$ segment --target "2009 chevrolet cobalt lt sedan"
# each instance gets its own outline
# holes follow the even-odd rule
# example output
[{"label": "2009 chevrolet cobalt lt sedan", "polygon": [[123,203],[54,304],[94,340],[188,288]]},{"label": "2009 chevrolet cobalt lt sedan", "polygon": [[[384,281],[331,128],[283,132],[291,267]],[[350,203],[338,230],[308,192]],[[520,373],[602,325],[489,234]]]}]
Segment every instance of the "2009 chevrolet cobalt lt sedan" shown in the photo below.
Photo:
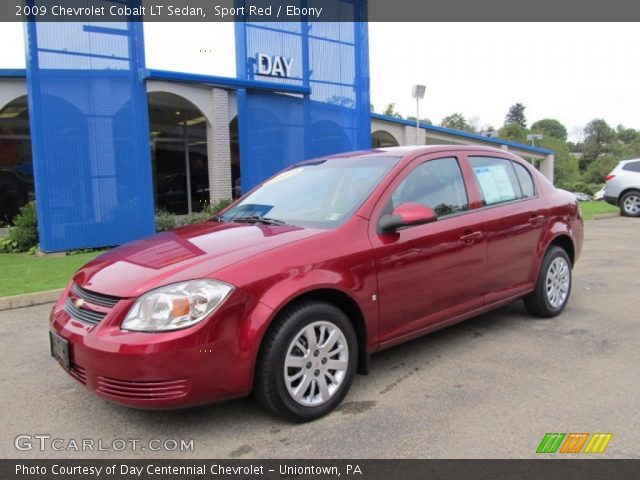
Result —
[{"label": "2009 chevrolet cobalt lt sedan", "polygon": [[330,412],[344,399],[356,372],[367,373],[370,354],[522,298],[532,314],[548,318],[561,314],[570,296],[573,266],[582,248],[583,222],[575,195],[555,188],[533,166],[506,151],[477,147],[430,146],[390,148],[345,154],[299,163],[270,178],[210,221],[159,234],[111,250],[79,269],[51,313],[51,353],[75,379],[108,400],[139,408],[176,408],[247,395],[252,391],[266,408],[293,421],[309,421]]}]

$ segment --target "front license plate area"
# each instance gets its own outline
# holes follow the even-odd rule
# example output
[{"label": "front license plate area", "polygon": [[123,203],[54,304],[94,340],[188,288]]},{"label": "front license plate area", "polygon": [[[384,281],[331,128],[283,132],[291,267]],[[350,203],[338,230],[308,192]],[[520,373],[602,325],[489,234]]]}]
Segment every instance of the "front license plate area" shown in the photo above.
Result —
[{"label": "front license plate area", "polygon": [[71,365],[69,347],[69,342],[65,339],[56,333],[49,331],[51,355],[67,370],[71,370]]}]

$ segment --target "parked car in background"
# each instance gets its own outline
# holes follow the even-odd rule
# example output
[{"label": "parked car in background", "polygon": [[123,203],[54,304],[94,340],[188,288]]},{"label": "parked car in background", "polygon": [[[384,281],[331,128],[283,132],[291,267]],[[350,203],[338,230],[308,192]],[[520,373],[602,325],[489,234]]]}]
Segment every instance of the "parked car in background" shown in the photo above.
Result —
[{"label": "parked car in background", "polygon": [[611,204],[619,207],[622,215],[633,217],[640,217],[640,159],[632,159],[619,162],[612,172],[607,176],[606,181],[604,197],[605,201]]},{"label": "parked car in background", "polygon": [[389,147],[328,157],[299,163],[270,178],[210,221],[159,234],[108,251],[78,270],[51,312],[51,353],[71,376],[97,394],[113,402],[145,409],[176,408],[247,395],[252,392],[266,408],[293,421],[308,421],[329,413],[344,399],[356,372],[367,373],[371,354],[520,299],[534,316],[557,317],[567,305],[572,285],[572,269],[582,250],[583,222],[575,195],[558,189],[526,161],[503,150],[468,146]]},{"label": "parked car in background", "polygon": [[589,195],[585,193],[581,192],[573,192],[573,193],[579,201],[591,201],[592,199],[593,198]]},{"label": "parked car in background", "polygon": [[593,196],[593,200],[597,201],[601,201],[604,200],[604,196],[606,185],[603,185],[601,189],[596,192]]}]

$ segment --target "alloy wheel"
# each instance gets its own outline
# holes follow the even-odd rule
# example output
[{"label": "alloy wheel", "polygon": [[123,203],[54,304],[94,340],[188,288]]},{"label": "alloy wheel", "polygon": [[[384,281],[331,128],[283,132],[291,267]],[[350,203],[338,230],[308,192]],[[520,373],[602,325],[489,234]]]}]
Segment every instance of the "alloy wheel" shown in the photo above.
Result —
[{"label": "alloy wheel", "polygon": [[637,215],[640,211],[640,196],[636,195],[628,195],[624,200],[623,204],[623,208],[626,213],[630,215]]},{"label": "alloy wheel", "polygon": [[301,405],[308,407],[322,405],[335,395],[344,381],[349,363],[349,349],[344,333],[334,324],[327,321],[317,321],[302,328],[294,337],[287,350],[284,365],[284,377],[288,393],[294,401]]},{"label": "alloy wheel", "polygon": [[570,268],[565,259],[561,257],[556,257],[551,263],[547,272],[546,281],[546,291],[547,299],[552,308],[557,309],[561,307],[567,299],[570,285]]}]

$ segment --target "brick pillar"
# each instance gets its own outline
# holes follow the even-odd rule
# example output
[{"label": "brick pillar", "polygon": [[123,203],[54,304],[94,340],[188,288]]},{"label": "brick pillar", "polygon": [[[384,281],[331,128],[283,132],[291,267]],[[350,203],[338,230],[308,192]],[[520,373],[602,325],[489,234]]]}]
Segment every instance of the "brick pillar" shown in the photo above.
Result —
[{"label": "brick pillar", "polygon": [[406,125],[402,128],[404,128],[404,145],[425,145],[426,139],[425,131],[422,127],[418,131],[417,139],[418,143],[416,143],[416,129],[415,125],[410,126]]},{"label": "brick pillar", "polygon": [[232,198],[231,154],[230,149],[228,97],[227,91],[219,88],[211,88],[211,112],[212,124],[207,123],[207,145],[210,200],[214,201]]},{"label": "brick pillar", "polygon": [[548,154],[545,158],[540,164],[540,170],[543,175],[549,180],[553,183],[554,181],[554,168],[555,158],[554,154]]}]

